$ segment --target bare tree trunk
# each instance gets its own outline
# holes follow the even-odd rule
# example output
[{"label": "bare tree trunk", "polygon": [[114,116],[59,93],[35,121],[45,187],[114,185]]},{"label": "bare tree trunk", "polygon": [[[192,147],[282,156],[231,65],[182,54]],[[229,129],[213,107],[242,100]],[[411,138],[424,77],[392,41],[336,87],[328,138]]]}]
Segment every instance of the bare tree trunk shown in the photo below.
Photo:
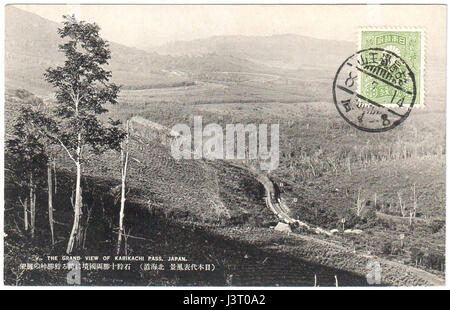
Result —
[{"label": "bare tree trunk", "polygon": [[33,209],[32,213],[33,217],[33,225],[34,229],[36,227],[35,223],[36,215],[36,188],[34,184],[33,191]]},{"label": "bare tree trunk", "polygon": [[123,222],[125,205],[126,197],[126,180],[128,161],[129,152],[128,151],[128,140],[129,122],[127,121],[126,129],[127,131],[127,137],[124,144],[121,149],[121,168],[122,172],[121,183],[121,204],[119,218],[119,231],[116,252],[119,256],[121,247],[122,237],[124,231]]},{"label": "bare tree trunk", "polygon": [[53,189],[52,170],[51,163],[49,160],[47,169],[48,177],[48,212],[50,229],[51,233],[51,237],[52,245],[55,243],[54,238],[54,232],[53,211],[53,203],[52,205],[53,197]]},{"label": "bare tree trunk", "polygon": [[129,236],[131,232],[131,227],[128,233],[124,230],[124,250],[126,257],[128,254],[128,243],[127,243]]},{"label": "bare tree trunk", "polygon": [[85,249],[86,249],[86,247],[87,231],[89,226],[89,222],[91,218],[91,216],[93,209],[93,203],[90,208],[87,209],[87,215],[86,222],[83,235],[82,248]]},{"label": "bare tree trunk", "polygon": [[24,230],[27,231],[28,231],[29,226],[28,219],[28,198],[25,198],[24,202],[22,203],[23,207],[24,215]]},{"label": "bare tree trunk", "polygon": [[361,216],[361,213],[364,207],[363,200],[361,198],[361,186],[358,190],[358,193],[356,205],[356,214],[358,217]]},{"label": "bare tree trunk", "polygon": [[30,217],[31,235],[33,239],[35,235],[35,216],[36,212],[35,207],[35,196],[36,198],[35,192],[33,179],[33,175],[31,173],[30,178]]},{"label": "bare tree trunk", "polygon": [[57,180],[56,167],[56,163],[57,162],[53,161],[53,165],[52,169],[53,168],[54,184],[54,193],[57,194]]},{"label": "bare tree trunk", "polygon": [[81,164],[79,161],[75,163],[77,168],[76,187],[75,197],[74,214],[74,221],[71,233],[69,239],[66,251],[67,254],[71,254],[73,250],[75,242],[79,237],[80,220],[82,215],[82,206],[81,183]]}]

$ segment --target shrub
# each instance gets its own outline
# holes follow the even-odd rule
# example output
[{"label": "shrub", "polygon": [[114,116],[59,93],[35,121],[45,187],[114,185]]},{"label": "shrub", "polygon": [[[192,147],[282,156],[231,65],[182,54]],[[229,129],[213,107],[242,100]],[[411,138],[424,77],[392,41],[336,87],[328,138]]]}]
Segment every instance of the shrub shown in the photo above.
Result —
[{"label": "shrub", "polygon": [[376,210],[375,206],[368,204],[366,204],[366,205],[363,209],[361,213],[361,217],[367,220],[372,220],[376,218]]},{"label": "shrub", "polygon": [[380,249],[382,254],[389,255],[391,254],[391,250],[392,248],[391,243],[390,241],[387,241],[383,242]]},{"label": "shrub", "polygon": [[409,251],[411,261],[416,265],[423,266],[432,269],[441,271],[445,271],[445,255],[442,254],[434,250],[430,249],[420,249],[413,246]]},{"label": "shrub", "polygon": [[445,221],[439,220],[433,220],[431,224],[430,225],[431,230],[433,234],[438,232],[444,227],[445,223]]},{"label": "shrub", "polygon": [[302,220],[311,224],[326,228],[336,228],[336,224],[340,218],[331,207],[321,205],[317,205],[314,203],[312,203],[311,206],[307,206],[303,205],[296,210],[296,217]]},{"label": "shrub", "polygon": [[393,241],[385,241],[381,244],[380,249],[381,253],[387,255],[398,255],[402,254],[403,250],[399,242]]}]

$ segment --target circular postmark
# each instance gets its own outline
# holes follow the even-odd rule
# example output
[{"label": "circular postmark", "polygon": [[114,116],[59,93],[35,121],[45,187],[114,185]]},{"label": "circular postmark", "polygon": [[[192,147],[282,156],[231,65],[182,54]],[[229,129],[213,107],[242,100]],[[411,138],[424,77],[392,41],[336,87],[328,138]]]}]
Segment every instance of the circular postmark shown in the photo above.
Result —
[{"label": "circular postmark", "polygon": [[392,51],[380,48],[369,48],[357,52],[349,57],[342,63],[337,72],[333,84],[333,99],[339,114],[351,125],[361,130],[369,132],[383,132],[394,128],[403,122],[409,115],[416,99],[416,83],[414,74],[406,62]]}]

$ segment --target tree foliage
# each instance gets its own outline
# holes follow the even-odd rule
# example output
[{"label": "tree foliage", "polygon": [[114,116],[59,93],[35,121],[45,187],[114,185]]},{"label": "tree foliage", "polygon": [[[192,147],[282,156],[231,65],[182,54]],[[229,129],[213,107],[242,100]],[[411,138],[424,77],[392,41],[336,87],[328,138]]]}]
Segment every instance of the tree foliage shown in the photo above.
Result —
[{"label": "tree foliage", "polygon": [[13,173],[15,183],[27,183],[31,174],[36,176],[39,181],[39,176],[43,174],[47,164],[48,156],[46,150],[46,137],[40,129],[42,125],[48,121],[47,126],[51,126],[50,120],[41,113],[29,107],[22,107],[20,114],[16,121],[12,135],[13,137],[7,141],[6,149],[8,154],[6,163],[9,171]]},{"label": "tree foliage", "polygon": [[99,36],[99,27],[94,23],[87,23],[83,21],[77,21],[74,16],[64,16],[63,27],[58,30],[59,35],[68,41],[59,45],[59,49],[66,55],[65,65],[47,69],[44,78],[56,88],[55,94],[57,103],[55,110],[55,118],[58,124],[58,130],[53,133],[55,138],[62,145],[74,161],[82,161],[83,146],[90,146],[92,150],[98,153],[108,149],[119,150],[124,133],[116,127],[116,123],[112,121],[108,124],[104,124],[98,119],[98,115],[107,112],[105,104],[116,104],[119,88],[116,84],[108,82],[112,73],[104,69],[102,65],[107,65],[111,56],[108,43]]},{"label": "tree foliage", "polygon": [[79,22],[73,16],[64,16],[63,27],[57,31],[65,42],[59,45],[59,50],[65,54],[65,65],[54,68],[48,68],[44,74],[45,79],[55,88],[56,105],[54,113],[54,119],[57,125],[51,132],[52,138],[58,142],[67,153],[76,166],[76,180],[74,214],[74,221],[66,252],[70,254],[74,248],[82,245],[86,229],[82,226],[83,211],[81,182],[82,166],[85,160],[86,147],[97,154],[109,149],[120,150],[121,141],[125,138],[125,133],[117,127],[119,122],[111,121],[107,124],[100,121],[99,116],[107,111],[105,105],[110,104],[116,104],[119,91],[119,87],[115,84],[110,82],[111,72],[104,69],[111,56],[108,43],[99,36],[100,28],[94,23]]}]

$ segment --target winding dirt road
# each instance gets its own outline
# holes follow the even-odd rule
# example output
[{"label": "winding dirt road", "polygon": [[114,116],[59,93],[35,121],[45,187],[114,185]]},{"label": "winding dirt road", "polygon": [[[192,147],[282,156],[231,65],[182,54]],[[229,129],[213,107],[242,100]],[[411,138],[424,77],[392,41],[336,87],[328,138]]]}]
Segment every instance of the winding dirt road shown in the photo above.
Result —
[{"label": "winding dirt road", "polygon": [[[439,277],[424,270],[393,261],[387,260],[376,256],[363,253],[357,253],[339,244],[308,235],[296,234],[292,234],[289,236],[309,243],[297,248],[300,252],[304,250],[302,254],[305,259],[334,268],[338,265],[344,265],[341,269],[362,274],[367,274],[367,267],[370,262],[374,262],[379,263],[383,273],[383,282],[393,285],[399,285],[440,286],[445,285],[445,281]],[[280,221],[290,225],[297,225],[317,234],[321,234],[332,236],[331,233],[319,227],[314,227],[291,217],[289,208],[282,202],[280,194],[276,186],[269,177],[262,173],[248,167],[234,163],[223,161],[224,163],[239,169],[245,170],[255,178],[258,182],[264,186],[266,194],[265,201],[268,208],[277,216]],[[131,131],[135,134],[139,135],[139,131]],[[308,251],[308,247],[315,249],[314,251]],[[148,137],[140,136],[144,138]]]},{"label": "winding dirt road", "polygon": [[[388,260],[372,255],[354,252],[340,245],[310,236],[294,234],[296,238],[309,241],[313,243],[319,244],[325,248],[331,248],[341,254],[349,254],[356,257],[359,261],[364,260],[366,266],[371,262],[376,262],[380,264],[381,270],[389,270],[390,275],[387,281],[394,285],[398,285],[398,283],[404,280],[405,276],[413,279],[407,279],[414,283],[418,283],[419,285],[434,286],[441,286],[445,285],[445,280],[424,270],[393,261]],[[289,214],[290,212],[289,208],[281,202],[281,197],[272,181],[265,175],[247,167],[235,164],[229,164],[249,172],[263,185],[266,191],[266,203],[272,212],[277,215],[280,221],[289,224],[296,224],[304,227],[318,234],[332,235],[331,233],[319,227],[314,228],[308,224],[292,218]],[[355,269],[351,269],[348,271],[355,271]],[[363,273],[368,270],[363,270]]]}]

